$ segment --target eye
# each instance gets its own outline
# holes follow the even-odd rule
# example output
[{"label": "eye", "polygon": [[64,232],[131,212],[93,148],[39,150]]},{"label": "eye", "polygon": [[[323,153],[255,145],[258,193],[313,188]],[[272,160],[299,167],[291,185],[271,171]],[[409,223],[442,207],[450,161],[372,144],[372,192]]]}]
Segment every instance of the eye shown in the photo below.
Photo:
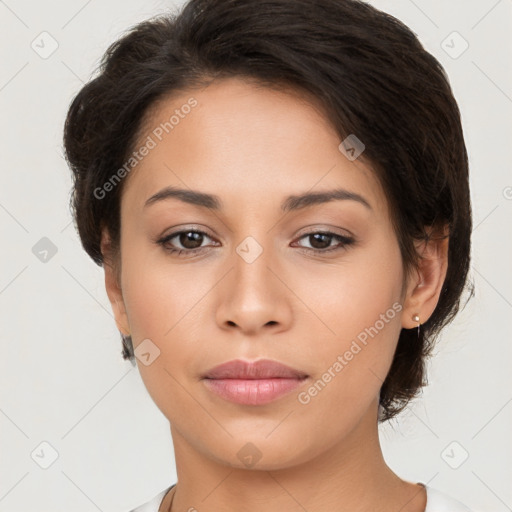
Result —
[{"label": "eye", "polygon": [[[206,232],[194,229],[187,229],[172,233],[156,241],[156,243],[162,246],[168,252],[177,256],[186,255],[192,255],[198,252],[202,251],[209,246],[202,245],[206,238],[213,240]],[[327,231],[314,231],[301,236],[298,240],[309,240],[311,247],[298,246],[307,251],[321,254],[341,250],[356,242],[353,238]],[[337,245],[331,246],[333,241],[338,241]],[[180,244],[181,246],[176,249],[175,244]]]},{"label": "eye", "polygon": [[[318,253],[323,253],[335,251],[343,249],[347,246],[352,245],[355,241],[353,238],[327,231],[318,231],[312,232],[303,235],[299,240],[305,239],[310,241],[311,247],[302,247],[307,250]],[[332,247],[331,246],[332,241],[337,239],[338,244]]]},{"label": "eye", "polygon": [[[205,247],[201,245],[205,237],[211,239],[208,234],[202,231],[193,229],[188,229],[175,232],[157,240],[157,243],[165,248],[165,250],[173,254],[180,255],[184,253],[189,254],[193,254],[204,249]],[[179,248],[171,247],[178,242],[184,248]],[[173,245],[171,243],[175,238],[176,240]]]}]

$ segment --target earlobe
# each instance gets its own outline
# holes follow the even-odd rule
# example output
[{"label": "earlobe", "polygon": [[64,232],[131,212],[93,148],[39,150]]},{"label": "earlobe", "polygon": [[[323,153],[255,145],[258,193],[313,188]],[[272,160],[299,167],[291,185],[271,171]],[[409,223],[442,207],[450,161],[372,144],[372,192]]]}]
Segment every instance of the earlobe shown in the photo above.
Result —
[{"label": "earlobe", "polygon": [[418,326],[418,323],[425,323],[430,317],[436,308],[446,276],[448,263],[448,250],[449,238],[445,231],[443,236],[429,238],[416,244],[416,248],[420,257],[418,265],[410,284],[404,304],[402,319],[402,327],[408,329]]},{"label": "earlobe", "polygon": [[130,329],[127,327],[129,324],[121,288],[117,271],[117,267],[114,256],[112,253],[110,239],[108,232],[105,228],[102,232],[101,245],[101,249],[104,260],[103,266],[105,275],[105,287],[111,305],[118,330],[123,334],[130,335]]}]

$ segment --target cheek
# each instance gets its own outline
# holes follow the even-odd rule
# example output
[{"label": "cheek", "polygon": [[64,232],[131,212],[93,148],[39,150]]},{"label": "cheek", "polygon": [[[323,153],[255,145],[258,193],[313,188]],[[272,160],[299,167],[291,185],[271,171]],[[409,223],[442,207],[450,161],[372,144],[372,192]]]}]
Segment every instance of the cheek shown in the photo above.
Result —
[{"label": "cheek", "polygon": [[207,276],[203,271],[198,278],[197,268],[192,264],[179,265],[167,262],[165,256],[157,258],[143,258],[141,253],[140,258],[135,255],[129,255],[123,265],[123,294],[131,326],[135,334],[141,337],[153,337],[164,340],[172,338],[174,328],[184,320],[189,325],[197,315],[196,307],[211,287],[208,283]]},{"label": "cheek", "polygon": [[[211,271],[199,273],[193,264],[183,264],[169,263],[164,256],[153,259],[142,254],[127,251],[126,259],[123,263],[123,293],[132,334],[132,338],[136,355],[147,345],[158,356],[147,366],[137,359],[139,370],[144,383],[155,402],[169,418],[173,410],[167,410],[170,406],[175,407],[183,400],[183,406],[190,405],[180,385],[189,377],[188,373],[195,374],[196,368],[205,368],[204,358],[208,359],[207,347],[214,350],[212,346],[206,343],[205,319],[212,317],[208,295],[214,286],[216,280]],[[152,344],[147,343],[138,349],[139,345],[149,338]],[[216,356],[210,353],[210,361]]]},{"label": "cheek", "polygon": [[396,310],[400,308],[399,303],[403,276],[401,256],[398,245],[392,238],[389,242],[383,235],[366,246],[355,250],[336,262],[328,264],[308,263],[308,267],[294,276],[290,275],[289,279],[294,278],[295,289],[310,309],[310,323],[316,318],[318,332],[326,339],[346,341],[356,337],[367,328],[372,326],[389,310],[386,326],[399,323],[399,316]]},{"label": "cheek", "polygon": [[[209,289],[205,283],[195,283],[187,271],[179,272],[180,267],[148,265],[136,266],[133,260],[133,267],[127,264],[122,270],[126,272],[124,295],[132,333],[135,354],[140,354],[143,347],[149,347],[151,362],[146,366],[143,357],[136,359],[139,372],[145,386],[156,405],[171,422],[180,422],[180,412],[189,409],[193,406],[189,393],[196,394],[193,387],[196,383],[188,380],[188,370],[198,365],[204,352],[199,343],[205,338],[196,332],[206,312],[201,299]],[[148,345],[147,339],[152,340]]]},{"label": "cheek", "polygon": [[310,360],[316,362],[318,385],[310,391],[312,396],[319,395],[313,399],[339,412],[351,410],[359,403],[363,409],[375,398],[390,367],[401,328],[401,313],[400,294],[403,275],[398,245],[383,240],[367,250],[358,251],[357,257],[345,261],[336,268],[324,268],[313,277],[308,273],[308,297],[313,305],[312,309],[319,319],[311,315],[316,331],[316,343],[308,347]]}]

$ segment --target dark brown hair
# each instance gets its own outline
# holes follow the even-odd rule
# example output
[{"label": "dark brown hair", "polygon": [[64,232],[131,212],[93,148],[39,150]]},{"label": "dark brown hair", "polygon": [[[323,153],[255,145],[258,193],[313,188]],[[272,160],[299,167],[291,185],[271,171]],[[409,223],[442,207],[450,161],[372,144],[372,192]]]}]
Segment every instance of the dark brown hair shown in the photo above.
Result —
[{"label": "dark brown hair", "polygon": [[[366,145],[360,158],[372,166],[388,198],[405,271],[410,271],[419,261],[413,242],[442,234],[442,226],[449,226],[448,269],[436,309],[422,326],[418,340],[417,329],[402,329],[392,365],[381,389],[382,421],[397,415],[425,384],[425,359],[431,352],[438,333],[458,312],[469,269],[472,225],[467,157],[459,110],[442,65],[424,49],[413,32],[394,17],[357,0],[189,0],[180,12],[162,14],[136,25],[108,48],[100,63],[98,74],[81,89],[69,107],[64,130],[64,151],[75,180],[70,203],[83,248],[99,266],[105,263],[100,249],[101,229],[106,227],[111,235],[114,253],[119,257],[120,203],[124,180],[102,199],[95,194],[126,161],[134,148],[146,115],[162,98],[204,86],[217,78],[239,77],[272,87],[290,87],[319,101],[341,140],[353,133]],[[131,339],[123,336],[123,358],[135,361]]]}]

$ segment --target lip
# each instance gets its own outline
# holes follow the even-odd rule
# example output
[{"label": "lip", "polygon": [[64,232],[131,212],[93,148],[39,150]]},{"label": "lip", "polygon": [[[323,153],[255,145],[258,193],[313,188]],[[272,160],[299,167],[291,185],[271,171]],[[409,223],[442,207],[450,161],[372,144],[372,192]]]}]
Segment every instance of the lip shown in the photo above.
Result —
[{"label": "lip", "polygon": [[301,379],[308,376],[306,373],[273,360],[265,359],[261,359],[253,362],[236,359],[216,366],[205,373],[202,378],[215,379],[261,379],[286,378]]},{"label": "lip", "polygon": [[232,402],[245,405],[261,405],[269,403],[290,392],[299,386],[309,377],[306,373],[273,360],[263,359],[253,362],[237,359],[214,367],[203,375],[202,380],[208,389],[225,399]]}]

